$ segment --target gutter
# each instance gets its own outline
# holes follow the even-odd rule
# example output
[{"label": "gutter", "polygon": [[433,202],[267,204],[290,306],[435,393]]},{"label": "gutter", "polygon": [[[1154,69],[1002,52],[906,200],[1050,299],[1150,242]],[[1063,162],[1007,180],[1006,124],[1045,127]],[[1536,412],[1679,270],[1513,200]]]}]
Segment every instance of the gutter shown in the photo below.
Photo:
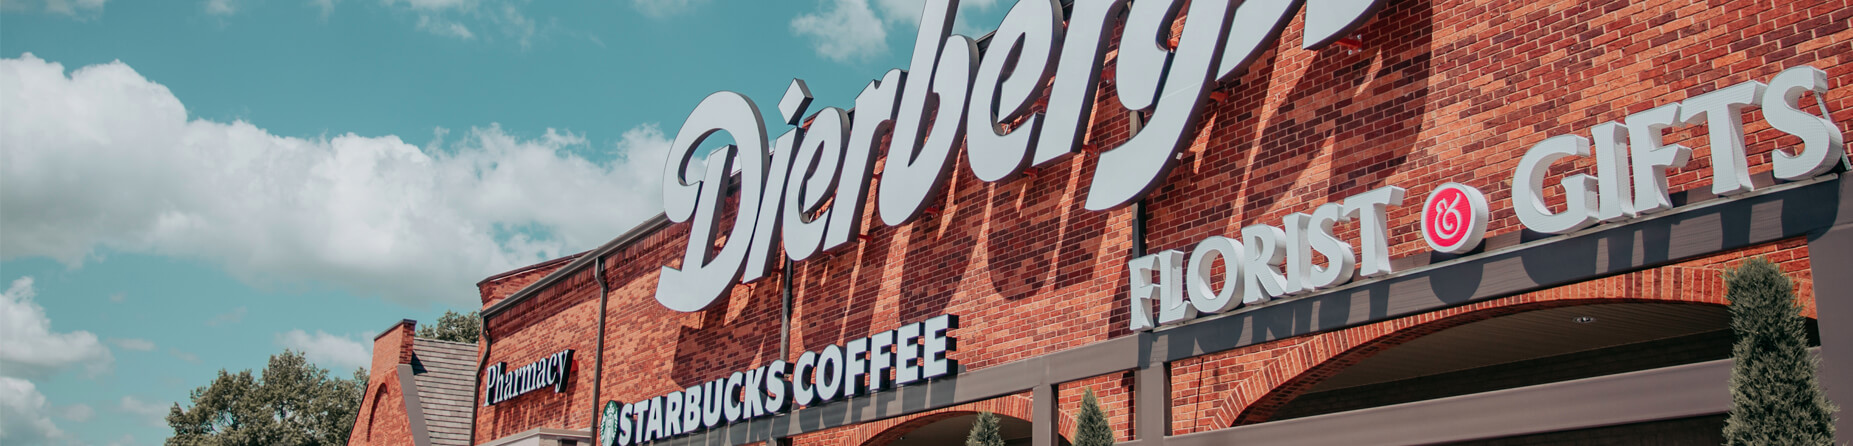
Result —
[{"label": "gutter", "polygon": [[514,305],[530,298],[539,292],[594,263],[596,259],[600,259],[633,242],[671,225],[665,214],[659,213],[596,249],[586,252],[567,265],[531,284],[516,293],[481,310],[481,316],[485,321]]},{"label": "gutter", "polygon": [[489,405],[483,403],[482,394],[483,387],[482,376],[487,366],[486,362],[493,344],[490,335],[490,326],[485,318],[481,318],[479,322],[481,327],[479,331],[480,355],[475,372],[475,376],[472,377],[472,394],[470,408],[471,441],[473,442],[476,434],[475,423],[478,412]]}]

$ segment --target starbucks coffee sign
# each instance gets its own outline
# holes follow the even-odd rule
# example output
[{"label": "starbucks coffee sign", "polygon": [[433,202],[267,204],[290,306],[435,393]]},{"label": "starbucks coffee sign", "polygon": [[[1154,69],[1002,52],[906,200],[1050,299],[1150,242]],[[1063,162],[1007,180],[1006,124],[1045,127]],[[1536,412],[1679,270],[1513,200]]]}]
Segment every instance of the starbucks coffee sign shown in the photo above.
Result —
[{"label": "starbucks coffee sign", "polygon": [[663,395],[628,403],[608,400],[599,419],[599,444],[621,446],[644,444],[739,422],[778,415],[797,407],[810,407],[872,395],[879,392],[958,374],[959,364],[947,355],[956,350],[957,339],[949,332],[959,327],[957,315],[942,315],[844,343],[802,353],[794,364],[779,358],[755,369],[734,372],[727,376]]}]

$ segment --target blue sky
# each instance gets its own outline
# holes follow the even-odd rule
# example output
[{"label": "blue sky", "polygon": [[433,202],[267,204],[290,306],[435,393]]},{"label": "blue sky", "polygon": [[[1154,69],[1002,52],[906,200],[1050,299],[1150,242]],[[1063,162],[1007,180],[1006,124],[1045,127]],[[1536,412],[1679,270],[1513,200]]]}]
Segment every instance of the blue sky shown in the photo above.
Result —
[{"label": "blue sky", "polygon": [[[906,63],[918,13],[916,0],[610,0],[567,2],[508,0],[0,0],[0,291],[0,444],[158,444],[170,433],[159,418],[220,369],[258,368],[283,347],[305,350],[316,363],[344,374],[367,361],[372,335],[402,317],[429,322],[446,309],[476,309],[475,281],[496,272],[596,246],[659,210],[661,162],[670,136],[699,99],[716,90],[743,91],[771,116],[790,78],[804,78],[822,105],[848,106],[866,82]],[[994,27],[1009,4],[995,0],[965,0],[958,30],[974,36]]]}]

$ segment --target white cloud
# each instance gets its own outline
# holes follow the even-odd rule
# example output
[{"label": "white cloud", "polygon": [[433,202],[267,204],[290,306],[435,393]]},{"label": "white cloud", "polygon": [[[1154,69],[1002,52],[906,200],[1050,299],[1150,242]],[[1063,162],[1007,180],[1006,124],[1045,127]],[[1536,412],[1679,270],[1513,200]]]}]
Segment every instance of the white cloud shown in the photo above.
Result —
[{"label": "white cloud", "polygon": [[[924,6],[920,0],[827,0],[823,7],[828,9],[800,15],[792,20],[791,27],[795,34],[810,38],[817,53],[826,58],[840,62],[862,59],[888,52],[887,38],[890,32],[912,37],[917,32]],[[997,4],[998,0],[967,0],[960,3],[958,13],[954,18],[954,32],[976,38],[992,31],[996,23],[987,28],[974,25],[973,17],[1002,14],[989,14]]]},{"label": "white cloud", "polygon": [[[7,290],[0,294],[0,350],[0,375],[32,379],[44,378],[67,368],[82,366],[87,373],[93,376],[107,370],[113,359],[110,353],[91,332],[83,331],[57,333],[52,331],[51,322],[42,308],[34,301],[36,294],[33,277],[22,277],[13,281]],[[19,236],[8,229],[9,236]],[[11,116],[19,113],[6,113]]]},{"label": "white cloud", "polygon": [[235,13],[237,8],[234,0],[206,0],[204,7],[206,12],[213,15],[230,15]]},{"label": "white cloud", "polygon": [[144,424],[149,426],[160,427],[166,426],[165,418],[170,412],[172,405],[152,402],[145,402],[131,396],[123,396],[119,403],[118,409],[142,419]]},{"label": "white cloud", "polygon": [[322,18],[327,18],[333,11],[338,0],[310,0],[310,4],[316,7],[320,11]]},{"label": "white cloud", "polygon": [[245,306],[239,306],[227,312],[216,315],[206,321],[206,325],[211,326],[217,326],[225,324],[236,323],[242,322],[243,318],[247,315],[249,309]]},{"label": "white cloud", "polygon": [[465,25],[457,22],[428,15],[424,15],[419,18],[417,25],[417,29],[441,36],[453,37],[466,40],[474,38],[474,33],[469,30]]},{"label": "white cloud", "polygon": [[156,347],[152,341],[142,339],[130,338],[116,338],[109,341],[119,348],[127,350],[140,351],[153,351]]},{"label": "white cloud", "polygon": [[[544,26],[520,11],[530,2],[526,0],[384,0],[385,6],[416,17],[415,28],[435,35],[466,40],[503,38],[516,42],[525,49],[531,45],[532,40],[547,30],[558,31],[550,19]],[[333,4],[315,0],[325,16],[333,9]]]},{"label": "white cloud", "polygon": [[83,422],[87,421],[93,417],[95,412],[90,406],[83,404],[74,404],[72,405],[63,407],[58,410],[60,417],[75,422]]},{"label": "white cloud", "polygon": [[371,362],[371,343],[353,337],[332,335],[318,330],[313,335],[298,329],[276,335],[277,343],[287,348],[302,352],[307,359],[322,367],[337,370],[343,370],[369,366]]},{"label": "white cloud", "polygon": [[578,154],[596,150],[585,136],[551,129],[537,138],[520,138],[495,125],[469,130],[460,140],[428,149],[407,144],[396,136],[364,137],[350,133],[310,139],[277,136],[250,123],[188,119],[184,106],[168,89],[119,62],[85,67],[64,75],[63,66],[27,54],[17,59],[0,59],[0,97],[6,97],[9,113],[0,114],[0,226],[7,230],[0,243],[3,258],[50,257],[77,268],[101,249],[207,259],[251,284],[315,283],[413,305],[433,302],[474,303],[473,283],[488,275],[592,247],[660,211],[660,171],[669,141],[653,124],[624,132],[614,161],[596,163]]},{"label": "white cloud", "polygon": [[198,355],[181,350],[177,348],[170,348],[168,352],[170,355],[187,362],[196,364],[200,362]]},{"label": "white cloud", "polygon": [[431,11],[462,9],[466,9],[474,7],[478,2],[473,0],[386,0],[385,3],[391,5],[402,3],[413,9]]},{"label": "white cloud", "polygon": [[634,9],[647,16],[655,18],[663,18],[692,10],[696,6],[707,3],[707,0],[631,0]]},{"label": "white cloud", "polygon": [[37,391],[35,384],[22,379],[0,376],[0,444],[39,444],[65,437],[65,433],[46,415],[50,409],[43,394]]},{"label": "white cloud", "polygon": [[820,56],[840,62],[870,57],[885,52],[888,48],[886,27],[871,8],[867,0],[830,0],[828,10],[799,15],[790,22],[794,33],[811,39],[815,50]]},{"label": "white cloud", "polygon": [[[42,0],[43,11],[77,17],[93,16],[101,13],[107,0]],[[34,10],[34,3],[41,3],[30,0],[7,0],[0,3],[1,8],[16,10]]]}]

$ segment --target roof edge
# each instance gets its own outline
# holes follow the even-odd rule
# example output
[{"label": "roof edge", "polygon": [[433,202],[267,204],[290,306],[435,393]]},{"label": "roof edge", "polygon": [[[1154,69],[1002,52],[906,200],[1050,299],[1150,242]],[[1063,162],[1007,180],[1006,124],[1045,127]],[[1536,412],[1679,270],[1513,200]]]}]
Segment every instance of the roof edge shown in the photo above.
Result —
[{"label": "roof edge", "polygon": [[493,316],[516,304],[526,300],[547,287],[591,265],[595,259],[601,258],[642,238],[668,226],[670,222],[665,214],[659,213],[597,248],[580,254],[569,264],[556,270],[513,294],[481,310],[481,317],[486,321]]},{"label": "roof edge", "polygon": [[577,253],[571,254],[561,257],[521,267],[501,273],[490,276],[475,283],[479,288],[486,283],[496,280],[520,274],[525,272],[548,267],[562,263],[569,262],[590,252],[591,251],[582,251]]},{"label": "roof edge", "polygon": [[416,321],[412,319],[403,319],[400,321],[396,322],[378,334],[373,339],[376,341],[384,336],[393,332],[401,326],[406,325],[416,326]]}]

